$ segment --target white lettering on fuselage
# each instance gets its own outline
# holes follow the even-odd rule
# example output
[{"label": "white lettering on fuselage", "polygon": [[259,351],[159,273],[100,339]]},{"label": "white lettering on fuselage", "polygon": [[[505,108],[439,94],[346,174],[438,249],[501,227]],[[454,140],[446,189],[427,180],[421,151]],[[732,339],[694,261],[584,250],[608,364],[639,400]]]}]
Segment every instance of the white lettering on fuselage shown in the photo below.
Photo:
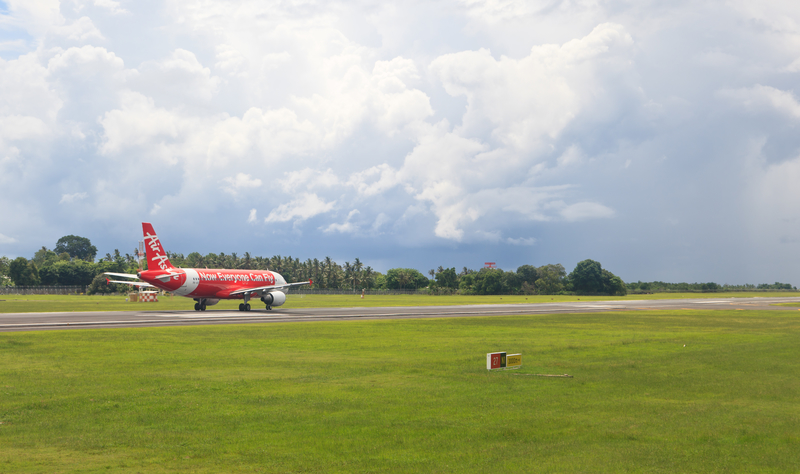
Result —
[{"label": "white lettering on fuselage", "polygon": [[274,278],[269,274],[255,274],[251,273],[247,274],[215,272],[206,272],[198,270],[199,281],[205,281],[214,282],[218,281],[229,282],[266,282],[269,284],[274,284]]}]

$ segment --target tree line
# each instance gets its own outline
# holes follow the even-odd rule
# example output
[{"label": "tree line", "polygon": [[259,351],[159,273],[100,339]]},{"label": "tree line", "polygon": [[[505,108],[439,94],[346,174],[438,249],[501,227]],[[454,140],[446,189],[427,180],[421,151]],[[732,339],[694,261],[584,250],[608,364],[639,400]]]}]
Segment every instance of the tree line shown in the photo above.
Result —
[{"label": "tree line", "polygon": [[726,284],[721,285],[713,282],[701,283],[671,283],[659,281],[647,282],[638,281],[626,284],[629,292],[634,293],[675,292],[709,292],[732,291],[773,290],[797,290],[797,288],[787,283],[776,282],[772,284],[767,283],[734,285]]},{"label": "tree line", "polygon": [[[289,281],[313,280],[315,288],[358,291],[362,289],[399,289],[412,290],[427,289],[434,294],[556,294],[570,292],[625,295],[626,287],[622,280],[601,267],[600,263],[590,260],[581,261],[569,276],[561,264],[552,264],[539,267],[524,265],[513,271],[490,268],[475,270],[465,268],[457,273],[454,267],[428,271],[430,278],[413,268],[393,268],[383,274],[366,265],[358,258],[339,264],[330,257],[301,260],[290,256],[260,257],[246,252],[241,256],[236,253],[202,254],[195,252],[185,255],[166,251],[173,266],[188,268],[216,268],[266,270],[276,271]],[[135,254],[122,253],[117,249],[96,261],[97,251],[88,238],[70,235],[60,238],[52,251],[44,246],[29,260],[21,256],[13,260],[4,257],[0,258],[0,273],[3,285],[32,286],[86,286],[89,293],[102,293],[124,291],[127,287],[123,285],[107,285],[103,272],[136,273],[139,267]]]},{"label": "tree line", "polygon": [[552,295],[573,293],[623,296],[627,294],[627,289],[622,279],[603,268],[599,262],[587,259],[578,263],[573,271],[568,274],[562,264],[550,264],[537,267],[530,265],[522,265],[515,271],[506,271],[494,268],[485,268],[475,271],[465,267],[457,274],[455,267],[447,269],[440,266],[437,270],[430,270],[431,279],[429,287],[432,293],[445,294],[489,295],[494,294],[533,294]]},{"label": "tree line", "polygon": [[[541,266],[523,265],[514,270],[506,271],[494,268],[471,269],[464,267],[458,272],[455,267],[430,269],[427,276],[413,268],[393,268],[383,274],[366,265],[358,258],[339,264],[329,257],[302,260],[288,256],[277,255],[270,257],[254,256],[247,252],[240,256],[236,253],[202,254],[195,252],[186,254],[167,252],[171,262],[175,267],[192,268],[214,268],[270,270],[280,273],[288,282],[312,280],[315,288],[358,291],[362,289],[415,290],[425,289],[432,294],[490,295],[495,294],[588,294],[624,296],[629,293],[640,293],[674,291],[732,291],[797,289],[790,285],[782,283],[751,285],[721,285],[714,283],[682,283],[648,282],[624,283],[621,278],[603,268],[599,262],[589,259],[579,262],[569,275],[561,264],[550,264]],[[128,273],[135,274],[139,268],[135,255],[115,250],[96,260],[97,251],[88,238],[70,235],[58,240],[52,251],[44,246],[29,260],[21,256],[13,260],[0,256],[0,285],[35,286],[86,286],[89,293],[125,292],[127,285],[107,285],[104,272]]]}]

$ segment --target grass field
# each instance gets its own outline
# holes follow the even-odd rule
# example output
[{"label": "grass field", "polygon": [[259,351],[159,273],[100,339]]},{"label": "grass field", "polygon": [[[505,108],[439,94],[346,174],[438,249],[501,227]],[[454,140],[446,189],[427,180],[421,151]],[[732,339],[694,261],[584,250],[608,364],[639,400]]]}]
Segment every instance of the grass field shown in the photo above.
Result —
[{"label": "grass field", "polygon": [[[358,295],[306,295],[289,293],[287,302],[282,308],[351,307],[372,307],[450,305],[516,303],[549,303],[579,301],[642,300],[687,298],[707,298],[720,299],[738,297],[785,297],[800,296],[797,292],[744,292],[740,293],[659,293],[647,295],[631,295],[623,297],[591,296],[529,295],[470,296],[386,295],[370,295],[363,299]],[[90,311],[139,311],[192,310],[194,303],[191,299],[180,297],[160,297],[157,303],[128,303],[125,296],[113,295],[106,296],[70,295],[0,295],[0,313]],[[209,309],[237,309],[242,300],[223,300]],[[261,302],[257,300],[251,303],[254,308],[263,309]]]},{"label": "grass field", "polygon": [[[687,311],[639,312],[431,319],[0,333],[0,472],[671,472],[800,472],[800,410],[797,403],[800,386],[800,315],[784,311]],[[487,373],[484,353],[499,350],[523,353],[522,370]],[[572,374],[574,378],[539,378],[523,374]]]}]

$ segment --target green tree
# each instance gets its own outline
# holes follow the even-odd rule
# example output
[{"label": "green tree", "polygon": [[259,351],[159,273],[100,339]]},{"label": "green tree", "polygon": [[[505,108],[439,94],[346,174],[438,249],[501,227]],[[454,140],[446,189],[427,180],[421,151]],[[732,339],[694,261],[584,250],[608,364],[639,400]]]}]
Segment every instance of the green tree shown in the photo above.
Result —
[{"label": "green tree", "polygon": [[499,269],[493,269],[483,268],[476,273],[474,277],[473,292],[480,295],[492,295],[501,293],[502,287],[503,271]]},{"label": "green tree", "polygon": [[198,252],[192,252],[187,255],[184,262],[187,268],[201,268],[205,265],[203,256]]},{"label": "green tree", "polygon": [[54,252],[42,246],[42,248],[35,253],[33,259],[32,259],[39,269],[46,265],[51,264],[58,260],[58,255]]},{"label": "green tree", "polygon": [[48,265],[43,267],[39,270],[40,282],[41,285],[49,286],[53,286],[58,284],[59,277],[58,268],[54,265]]},{"label": "green tree", "polygon": [[440,267],[440,270],[435,274],[436,284],[437,287],[441,288],[458,289],[458,275],[456,274],[455,267],[450,268],[446,269]]},{"label": "green tree", "polygon": [[12,281],[8,275],[9,267],[11,261],[8,257],[2,256],[4,257],[0,257],[0,286],[12,286]]},{"label": "green tree", "polygon": [[539,294],[544,294],[551,295],[558,294],[565,290],[565,284],[566,272],[564,268],[561,264],[548,264],[537,268],[536,273],[538,277],[534,284],[535,292]]},{"label": "green tree", "polygon": [[627,287],[621,278],[604,269],[602,270],[603,292],[610,295],[621,296],[627,295]]},{"label": "green tree", "polygon": [[90,240],[87,238],[74,235],[68,235],[58,239],[54,251],[59,254],[64,252],[68,254],[73,258],[77,258],[89,262],[93,262],[97,252],[97,248],[91,244]]},{"label": "green tree", "polygon": [[52,267],[58,272],[58,285],[67,286],[88,286],[92,281],[96,274],[96,267],[94,264],[81,260],[66,262],[62,261],[55,263]]},{"label": "green tree", "polygon": [[477,273],[473,272],[469,272],[465,273],[460,274],[459,285],[459,290],[461,294],[468,295],[475,294],[473,289],[475,278]]},{"label": "green tree", "polygon": [[569,281],[573,286],[573,290],[579,293],[602,293],[622,296],[627,294],[627,287],[621,279],[612,273],[602,268],[601,263],[591,260],[585,260],[578,263],[575,269],[569,276]]},{"label": "green tree", "polygon": [[597,293],[602,292],[603,288],[602,272],[602,268],[600,263],[590,259],[586,259],[578,263],[573,271],[569,276],[569,280],[573,286],[573,290],[580,293]]},{"label": "green tree", "polygon": [[520,277],[517,272],[511,271],[503,271],[502,274],[501,284],[502,286],[501,293],[506,294],[519,294],[521,290],[522,281]]},{"label": "green tree", "polygon": [[37,268],[33,261],[29,261],[23,257],[19,257],[9,263],[9,276],[16,286],[34,286],[39,285],[40,281]]},{"label": "green tree", "polygon": [[429,283],[429,279],[416,269],[404,268],[395,268],[387,271],[386,276],[386,285],[388,289],[412,289],[425,288]]},{"label": "green tree", "polygon": [[526,282],[532,285],[534,285],[536,281],[539,277],[537,271],[535,267],[531,265],[523,265],[518,268],[516,272],[522,282]]},{"label": "green tree", "polygon": [[88,286],[86,290],[87,294],[93,295],[94,294],[106,294],[113,293],[117,291],[117,284],[108,284],[106,275],[101,274],[97,274]]},{"label": "green tree", "polygon": [[0,275],[4,276],[8,276],[9,265],[11,261],[8,257],[4,256],[0,258]]},{"label": "green tree", "polygon": [[367,289],[374,287],[374,280],[377,273],[369,266],[364,268],[362,273],[362,277],[364,284]]}]

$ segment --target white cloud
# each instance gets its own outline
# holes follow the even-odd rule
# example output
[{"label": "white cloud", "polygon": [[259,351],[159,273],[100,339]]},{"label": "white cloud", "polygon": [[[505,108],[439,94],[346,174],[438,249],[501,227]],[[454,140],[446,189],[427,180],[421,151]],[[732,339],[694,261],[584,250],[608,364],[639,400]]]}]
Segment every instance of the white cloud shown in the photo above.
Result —
[{"label": "white cloud", "polygon": [[200,63],[193,52],[180,48],[173,51],[171,55],[158,61],[145,61],[137,69],[139,73],[135,78],[130,81],[131,86],[165,106],[184,105],[196,102],[209,102],[217,92],[222,80],[211,74],[211,70]]},{"label": "white cloud", "polygon": [[118,14],[129,13],[127,10],[121,7],[121,3],[119,1],[111,0],[94,0],[94,5],[104,8],[108,10],[113,14]]},{"label": "white cloud", "polygon": [[530,246],[535,245],[537,239],[532,237],[528,238],[524,238],[520,237],[521,238],[506,238],[506,242],[512,245],[525,246]]},{"label": "white cloud", "polygon": [[253,223],[257,222],[257,211],[255,208],[250,210],[249,215],[247,221],[249,223]]},{"label": "white cloud", "polygon": [[565,206],[560,212],[561,216],[568,221],[580,221],[589,219],[604,218],[609,218],[615,215],[613,209],[598,203],[590,202],[580,202],[574,204]]},{"label": "white cloud", "polygon": [[731,100],[752,111],[769,111],[773,110],[796,118],[800,117],[800,105],[792,92],[788,91],[784,91],[773,87],[757,84],[749,88],[729,89],[724,89],[720,91],[720,95]]},{"label": "white cloud", "polygon": [[[397,171],[387,164],[382,164],[370,168],[366,170],[352,174],[349,178],[347,184],[356,188],[359,194],[367,197],[382,193],[401,183],[400,182]],[[371,179],[376,176],[378,179]]]},{"label": "white cloud", "polygon": [[70,40],[77,41],[85,41],[94,39],[99,40],[103,40],[104,38],[100,31],[95,26],[90,18],[84,16],[69,24],[53,27],[53,31],[57,34],[65,37]]},{"label": "white cloud", "polygon": [[305,193],[302,197],[285,204],[283,204],[272,210],[265,219],[265,223],[294,221],[296,222],[303,221],[320,214],[328,212],[334,207],[336,201],[326,202],[313,193]]},{"label": "white cloud", "polygon": [[328,189],[339,185],[340,181],[331,168],[321,171],[306,167],[300,170],[285,173],[285,176],[280,181],[280,185],[283,190],[288,193],[292,193],[301,188],[311,190]]},{"label": "white cloud", "polygon": [[156,107],[153,100],[137,92],[129,91],[121,91],[120,96],[121,108],[106,112],[100,120],[104,130],[104,142],[100,148],[100,152],[107,155],[121,152],[126,149],[151,145],[162,145],[167,142],[178,138],[179,134],[189,127],[188,121],[176,114]]},{"label": "white cloud", "polygon": [[85,192],[76,192],[78,193],[67,194],[63,194],[60,199],[59,204],[68,204],[85,199],[89,195]]},{"label": "white cloud", "polygon": [[17,239],[10,237],[7,236],[1,233],[0,234],[0,244],[7,244],[16,243]]},{"label": "white cloud", "polygon": [[571,145],[557,160],[559,166],[567,166],[578,165],[584,160],[584,156],[579,145]]},{"label": "white cloud", "polygon": [[121,72],[124,67],[124,61],[114,53],[109,51],[105,48],[86,45],[81,47],[72,47],[64,51],[57,54],[50,59],[47,66],[48,70],[51,74],[66,73],[73,76],[80,76],[86,79],[95,78],[99,75],[110,74],[115,74]]},{"label": "white cloud", "polygon": [[343,223],[333,223],[324,228],[322,232],[329,233],[347,233],[351,234],[356,233],[359,229],[357,225],[351,220],[360,213],[357,209],[352,209],[348,214],[348,215]]},{"label": "white cloud", "polygon": [[242,190],[258,188],[262,185],[261,179],[253,178],[248,174],[242,173],[237,173],[235,177],[227,177],[222,180],[228,184],[222,188],[227,192],[235,196]]}]

